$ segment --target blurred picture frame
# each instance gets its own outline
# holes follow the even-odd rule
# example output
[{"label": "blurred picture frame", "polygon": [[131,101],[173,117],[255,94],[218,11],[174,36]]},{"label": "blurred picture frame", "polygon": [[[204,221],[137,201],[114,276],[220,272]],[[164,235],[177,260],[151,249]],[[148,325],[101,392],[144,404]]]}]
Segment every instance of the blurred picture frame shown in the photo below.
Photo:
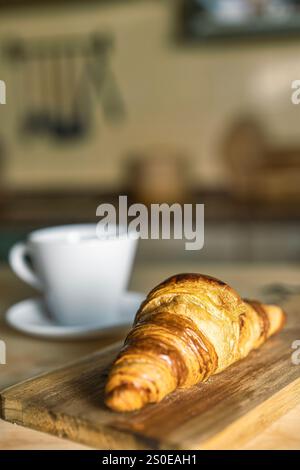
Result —
[{"label": "blurred picture frame", "polygon": [[209,39],[250,37],[273,36],[287,36],[296,34],[300,34],[300,0],[183,0],[181,12],[182,30],[185,38],[204,41]]}]

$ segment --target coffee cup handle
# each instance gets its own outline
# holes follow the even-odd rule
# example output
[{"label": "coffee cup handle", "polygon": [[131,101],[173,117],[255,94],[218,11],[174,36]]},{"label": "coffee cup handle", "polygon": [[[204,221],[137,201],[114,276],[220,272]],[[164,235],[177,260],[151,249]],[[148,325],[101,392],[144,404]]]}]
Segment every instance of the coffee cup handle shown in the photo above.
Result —
[{"label": "coffee cup handle", "polygon": [[9,263],[12,269],[18,277],[33,287],[39,290],[42,290],[42,285],[26,259],[26,255],[28,254],[28,249],[25,243],[16,243],[11,249],[9,253]]}]

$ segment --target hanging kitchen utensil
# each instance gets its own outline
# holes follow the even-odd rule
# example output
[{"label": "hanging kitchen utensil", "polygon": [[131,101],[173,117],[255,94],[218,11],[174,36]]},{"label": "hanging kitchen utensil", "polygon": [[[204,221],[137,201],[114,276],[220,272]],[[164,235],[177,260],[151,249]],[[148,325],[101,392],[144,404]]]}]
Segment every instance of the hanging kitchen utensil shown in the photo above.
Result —
[{"label": "hanging kitchen utensil", "polygon": [[73,72],[73,76],[77,78],[74,80],[73,94],[73,98],[71,102],[71,109],[73,120],[73,128],[77,130],[78,135],[88,133],[90,126],[91,128],[92,112],[92,107],[91,98],[88,92],[87,82],[83,76],[83,71],[86,66],[85,59],[82,57],[78,57],[74,56],[72,61],[73,67],[68,70]]},{"label": "hanging kitchen utensil", "polygon": [[30,72],[29,77],[30,84],[28,86],[31,90],[31,106],[28,110],[24,118],[24,127],[27,132],[35,135],[39,134],[41,135],[46,133],[50,123],[50,118],[48,110],[48,104],[47,99],[48,93],[47,78],[48,76],[46,67],[47,65],[44,57],[43,50],[40,50],[36,53],[27,59],[28,67]]},{"label": "hanging kitchen utensil", "polygon": [[33,133],[40,134],[44,129],[44,125],[43,120],[40,115],[40,106],[38,93],[40,85],[40,75],[39,64],[37,60],[33,60],[24,49],[22,73],[22,87],[23,107],[23,111],[21,119],[21,129],[22,133],[29,134]]},{"label": "hanging kitchen utensil", "polygon": [[93,49],[94,51],[92,60],[90,60],[88,65],[89,73],[101,101],[105,117],[112,122],[124,118],[125,114],[125,107],[112,69],[110,65],[108,53],[111,47],[112,41],[96,35],[93,42]]},{"label": "hanging kitchen utensil", "polygon": [[85,96],[85,90],[82,89],[82,83],[78,87],[77,55],[71,50],[61,48],[59,55],[56,59],[56,73],[54,79],[56,94],[56,115],[53,120],[52,125],[52,132],[59,140],[67,139],[71,139],[83,137],[88,132],[89,118],[89,111],[87,108],[87,99],[81,99],[82,95]]}]

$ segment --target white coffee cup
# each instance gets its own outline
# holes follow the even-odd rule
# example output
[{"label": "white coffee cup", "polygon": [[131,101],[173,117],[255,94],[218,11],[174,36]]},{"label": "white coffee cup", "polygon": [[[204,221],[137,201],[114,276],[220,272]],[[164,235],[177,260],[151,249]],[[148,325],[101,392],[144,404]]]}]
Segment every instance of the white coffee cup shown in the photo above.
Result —
[{"label": "white coffee cup", "polygon": [[9,261],[13,270],[21,279],[44,293],[47,306],[50,313],[57,322],[65,325],[108,324],[117,317],[122,294],[126,288],[131,270],[137,244],[137,240],[119,229],[119,235],[99,234],[96,224],[79,224],[62,226],[36,230],[29,235],[26,243],[19,243],[13,246],[9,255]]}]

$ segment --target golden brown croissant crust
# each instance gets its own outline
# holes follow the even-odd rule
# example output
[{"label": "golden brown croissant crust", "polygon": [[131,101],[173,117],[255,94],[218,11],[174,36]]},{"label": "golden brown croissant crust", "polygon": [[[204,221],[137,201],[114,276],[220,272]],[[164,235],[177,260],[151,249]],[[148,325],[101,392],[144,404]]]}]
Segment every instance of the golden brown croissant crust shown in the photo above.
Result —
[{"label": "golden brown croissant crust", "polygon": [[220,372],[233,363],[247,356],[251,350],[258,348],[272,335],[281,330],[285,322],[285,314],[280,307],[273,305],[266,305],[256,301],[244,300],[229,286],[223,282],[212,277],[200,274],[180,274],[167,279],[151,291],[137,312],[133,326],[125,341],[124,345],[109,374],[105,391],[105,399],[107,406],[117,411],[130,411],[142,408],[148,403],[158,402],[177,388],[187,388],[201,381],[206,381],[212,374]]}]

